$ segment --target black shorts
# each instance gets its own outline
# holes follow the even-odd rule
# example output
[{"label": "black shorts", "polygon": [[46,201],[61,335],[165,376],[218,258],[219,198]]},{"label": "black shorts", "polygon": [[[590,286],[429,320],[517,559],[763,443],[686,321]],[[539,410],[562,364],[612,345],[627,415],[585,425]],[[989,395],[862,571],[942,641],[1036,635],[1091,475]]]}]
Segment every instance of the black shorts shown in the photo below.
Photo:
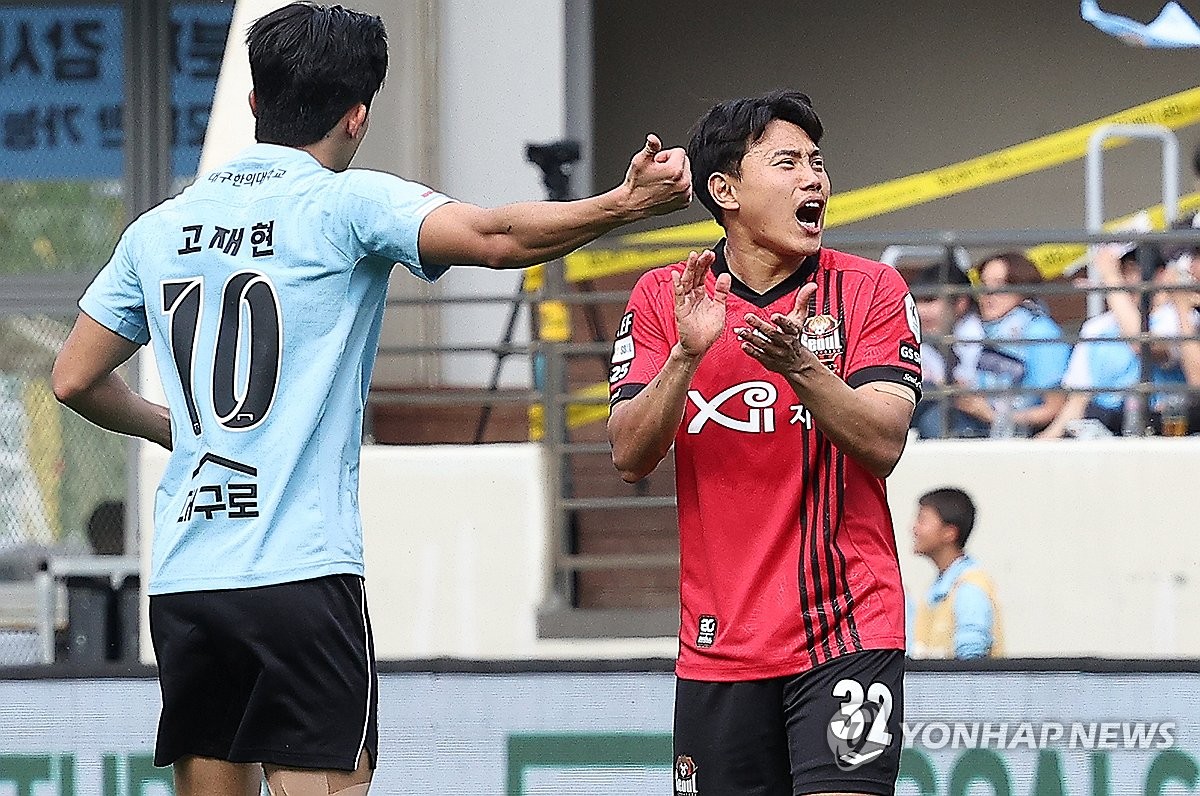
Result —
[{"label": "black shorts", "polygon": [[377,751],[377,674],[362,577],[336,575],[303,581],[255,588],[151,595],[150,628],[158,664],[163,703],[154,758],[155,765],[166,766],[189,754],[241,763],[267,763],[284,767],[355,771],[361,750],[366,750],[373,767]]},{"label": "black shorts", "polygon": [[731,796],[796,796],[829,792],[893,796],[902,745],[903,681],[904,659],[902,650],[869,650],[846,655],[794,676],[739,682],[707,682],[678,679],[676,693],[674,747],[674,793]]}]

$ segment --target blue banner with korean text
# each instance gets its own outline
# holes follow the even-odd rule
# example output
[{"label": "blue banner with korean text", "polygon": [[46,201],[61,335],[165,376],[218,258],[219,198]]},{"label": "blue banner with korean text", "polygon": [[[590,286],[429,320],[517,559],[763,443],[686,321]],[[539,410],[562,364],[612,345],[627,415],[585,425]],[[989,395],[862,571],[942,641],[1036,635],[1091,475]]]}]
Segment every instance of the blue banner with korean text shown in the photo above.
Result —
[{"label": "blue banner with korean text", "polygon": [[[123,170],[123,110],[124,76],[122,11],[118,5],[72,5],[32,7],[0,6],[0,180],[94,180],[119,178]],[[174,176],[187,177],[196,173],[233,9],[233,2],[176,4],[171,11],[172,163]]]}]

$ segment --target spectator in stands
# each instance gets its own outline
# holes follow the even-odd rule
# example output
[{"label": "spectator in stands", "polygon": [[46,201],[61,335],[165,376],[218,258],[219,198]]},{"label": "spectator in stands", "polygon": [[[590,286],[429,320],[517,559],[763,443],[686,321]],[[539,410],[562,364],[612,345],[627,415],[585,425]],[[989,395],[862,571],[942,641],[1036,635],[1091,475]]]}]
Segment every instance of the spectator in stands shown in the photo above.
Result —
[{"label": "spectator in stands", "polygon": [[1041,273],[1029,259],[1017,252],[1009,252],[986,259],[976,268],[985,291],[977,297],[985,336],[976,369],[974,387],[986,389],[1020,389],[1041,391],[989,395],[973,394],[960,396],[956,403],[959,408],[988,428],[991,435],[1000,437],[1025,436],[1048,425],[1062,408],[1066,397],[1058,390],[1070,353],[1070,347],[1061,341],[1062,331],[1041,302],[1022,289],[1042,282]]},{"label": "spectator in stands", "polygon": [[[931,264],[915,274],[910,282],[922,328],[921,357],[924,397],[915,410],[912,425],[922,438],[971,435],[979,429],[979,423],[955,407],[952,401],[930,396],[929,387],[937,388],[949,385],[970,386],[974,384],[974,374],[984,333],[975,298],[969,291],[947,296],[944,286],[958,289],[969,288],[970,281],[965,272],[955,264]],[[945,340],[947,334],[954,339]]]},{"label": "spectator in stands", "polygon": [[[1179,363],[1186,385],[1192,390],[1200,390],[1200,248],[1188,248],[1177,253],[1166,270],[1165,285],[1173,289],[1169,291],[1170,300],[1175,309],[1178,322],[1180,339],[1178,347]],[[1200,402],[1195,391],[1189,395],[1187,408],[1188,428],[1189,433],[1200,433]],[[1200,161],[1200,147],[1196,155]]]},{"label": "spectator in stands", "polygon": [[[1067,391],[1111,388],[1115,390],[1133,387],[1141,381],[1141,344],[1113,338],[1129,338],[1142,334],[1142,318],[1139,293],[1132,290],[1143,282],[1136,248],[1115,245],[1102,247],[1096,251],[1095,264],[1102,285],[1110,288],[1129,287],[1129,291],[1115,291],[1104,294],[1109,310],[1085,321],[1080,330],[1080,340],[1073,349],[1062,384]],[[1113,434],[1121,434],[1126,425],[1126,392],[1097,393],[1070,392],[1060,412],[1038,436],[1044,438],[1056,438],[1071,434],[1079,436],[1077,421],[1084,419],[1096,420]],[[1179,366],[1178,347],[1164,339],[1150,345],[1152,381],[1161,384],[1181,384],[1184,378]],[[1152,335],[1172,339],[1178,334],[1179,322],[1174,305],[1165,293],[1157,292],[1153,294],[1149,330]],[[1161,284],[1167,274],[1164,259],[1155,251],[1153,281]]]},{"label": "spectator in stands", "polygon": [[913,527],[914,551],[932,561],[938,569],[938,576],[915,610],[914,629],[909,636],[909,652],[912,657],[961,658],[999,657],[1003,654],[1002,626],[993,583],[973,559],[963,551],[974,525],[976,508],[970,496],[960,488],[946,487],[927,492],[919,498],[917,516]]}]

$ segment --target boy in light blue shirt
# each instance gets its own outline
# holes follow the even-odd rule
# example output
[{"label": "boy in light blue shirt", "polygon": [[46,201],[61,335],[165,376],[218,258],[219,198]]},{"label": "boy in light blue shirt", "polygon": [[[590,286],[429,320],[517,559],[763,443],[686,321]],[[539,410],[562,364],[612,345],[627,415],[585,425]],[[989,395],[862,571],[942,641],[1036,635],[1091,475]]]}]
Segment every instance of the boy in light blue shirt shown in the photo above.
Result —
[{"label": "boy in light blue shirt", "polygon": [[[54,367],[54,391],[61,401],[103,428],[147,439],[173,451],[155,498],[155,534],[150,577],[151,627],[164,698],[154,762],[173,766],[177,794],[255,794],[264,775],[271,794],[366,794],[376,756],[376,682],[365,596],[357,489],[363,415],[392,265],[399,263],[420,279],[435,280],[453,263],[513,269],[551,260],[627,222],[684,207],[692,196],[686,155],[649,136],[621,186],[599,196],[572,202],[533,202],[488,209],[453,201],[430,188],[383,173],[348,169],[367,128],[368,109],[386,73],[387,46],[381,19],[342,8],[292,3],[257,20],[248,35],[257,144],[133,222],[80,302],[81,314]],[[133,392],[113,371],[148,341],[154,347],[168,406],[153,405]]]},{"label": "boy in light blue shirt", "polygon": [[975,522],[975,504],[962,489],[947,487],[927,492],[918,499],[918,513],[913,527],[914,551],[930,559],[938,569],[938,575],[926,594],[915,605],[909,604],[908,652],[914,657],[955,658],[963,659],[999,656],[1003,654],[1003,640],[994,584],[973,559],[966,554],[964,548]]}]

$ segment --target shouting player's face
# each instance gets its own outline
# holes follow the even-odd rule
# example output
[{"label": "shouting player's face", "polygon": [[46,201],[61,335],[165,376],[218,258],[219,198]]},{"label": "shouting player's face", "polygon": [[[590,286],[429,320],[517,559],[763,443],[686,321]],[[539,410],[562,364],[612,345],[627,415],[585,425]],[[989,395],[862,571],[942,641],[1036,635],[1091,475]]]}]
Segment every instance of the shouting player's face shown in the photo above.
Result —
[{"label": "shouting player's face", "polygon": [[768,124],[762,138],[747,151],[742,161],[740,175],[731,178],[731,190],[736,203],[735,223],[759,246],[783,257],[801,257],[814,254],[820,249],[826,207],[830,193],[830,183],[820,151],[806,132],[796,125],[774,119]]}]

